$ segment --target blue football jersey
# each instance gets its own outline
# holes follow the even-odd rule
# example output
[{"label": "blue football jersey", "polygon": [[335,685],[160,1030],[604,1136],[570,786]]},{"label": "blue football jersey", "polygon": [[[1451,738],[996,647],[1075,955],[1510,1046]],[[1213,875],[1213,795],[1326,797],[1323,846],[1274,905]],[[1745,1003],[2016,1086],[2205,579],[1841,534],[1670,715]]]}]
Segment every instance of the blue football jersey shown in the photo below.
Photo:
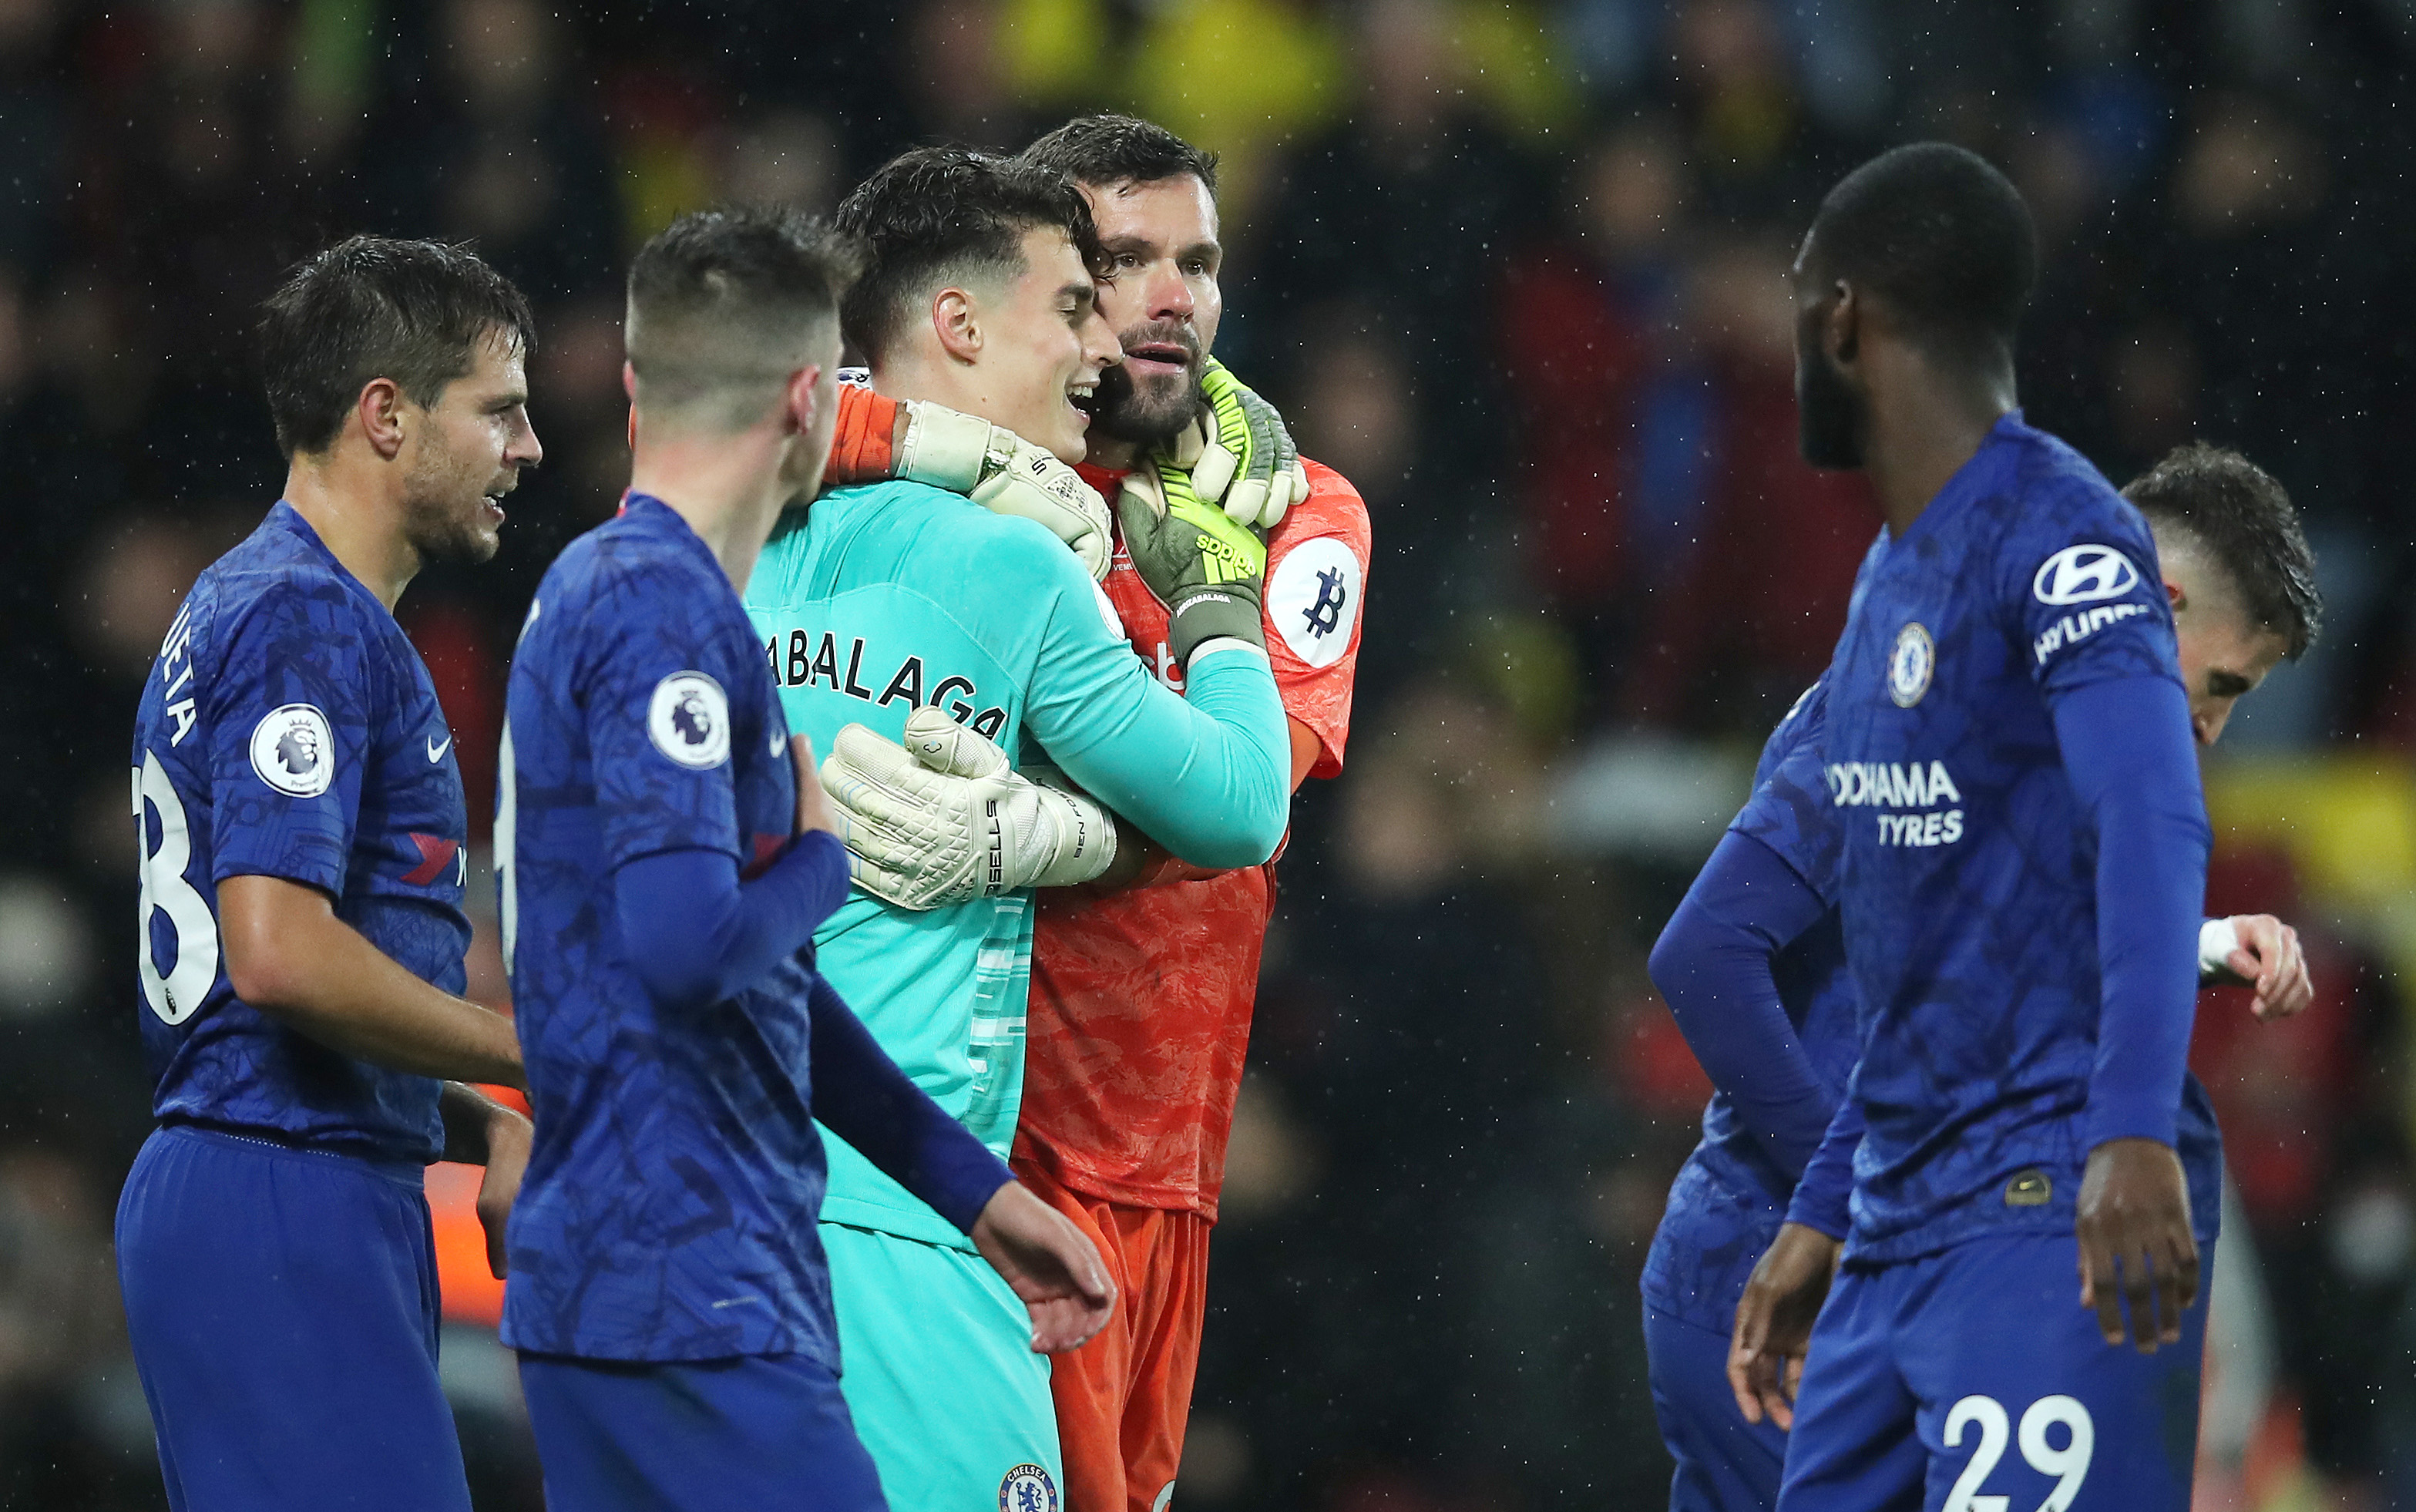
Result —
[{"label": "blue football jersey", "polygon": [[[1829,675],[1824,774],[1843,831],[1840,897],[1846,949],[1860,1002],[1862,1058],[1851,1086],[1868,1122],[1855,1162],[1849,1258],[1879,1263],[1925,1254],[1983,1232],[2071,1231],[2087,1152],[2085,1123],[2100,1018],[2095,838],[2063,768],[2050,710],[2059,696],[2112,678],[2180,678],[2173,625],[2148,525],[2083,457],[2008,415],[1905,533],[1872,549]],[[2219,1150],[2211,1107],[2193,1078],[2179,1088],[2179,1145],[2201,1236],[2211,1240],[2218,1210]]]},{"label": "blue football jersey", "polygon": [[201,573],[165,639],[140,699],[132,755],[132,801],[140,855],[138,970],[144,1047],[156,1078],[154,1114],[390,1158],[432,1161],[443,1148],[437,1080],[370,1066],[321,1045],[238,1000],[225,975],[217,887],[233,875],[267,875],[309,885],[332,897],[336,915],[415,975],[447,991],[461,992],[470,928],[462,908],[467,814],[452,742],[424,663],[385,607],[339,563],[298,512],[280,501],[247,539]]},{"label": "blue football jersey", "polygon": [[[1823,785],[1820,740],[1826,717],[1826,679],[1809,688],[1769,736],[1757,765],[1753,794],[1729,828],[1767,844],[1830,907],[1812,927],[1778,953],[1772,965],[1782,1005],[1832,1105],[1842,1096],[1858,1052],[1853,989],[1846,968],[1841,921],[1835,904],[1840,834]],[[1674,1181],[1642,1275],[1643,1296],[1661,1309],[1722,1332],[1729,1327],[1754,1265],[1776,1236],[1803,1166],[1783,1169],[1768,1145],[1746,1131],[1726,1095],[1715,1093],[1704,1111],[1702,1138]]]},{"label": "blue football jersey", "polygon": [[825,1183],[824,1154],[808,1111],[810,947],[736,997],[673,1019],[659,1013],[627,961],[614,910],[613,871],[624,863],[662,852],[701,847],[731,854],[747,875],[793,834],[796,792],[785,722],[763,655],[736,593],[706,546],[668,506],[633,493],[622,515],[572,542],[546,574],[529,613],[510,673],[496,833],[504,935],[536,1126],[535,1147],[511,1220],[504,1339],[517,1349],[604,1359],[682,1360],[794,1352],[837,1366],[828,1284],[816,1222]]}]

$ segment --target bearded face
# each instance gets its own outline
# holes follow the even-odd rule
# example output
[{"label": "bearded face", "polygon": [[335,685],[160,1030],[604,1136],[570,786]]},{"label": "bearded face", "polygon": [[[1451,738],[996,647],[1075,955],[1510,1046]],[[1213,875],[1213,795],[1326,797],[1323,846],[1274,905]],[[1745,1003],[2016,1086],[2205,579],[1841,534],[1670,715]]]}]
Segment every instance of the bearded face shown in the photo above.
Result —
[{"label": "bearded face", "polygon": [[1095,422],[1107,436],[1145,446],[1163,441],[1179,432],[1197,414],[1199,386],[1205,355],[1199,334],[1188,322],[1155,321],[1118,333],[1125,361],[1101,372],[1095,401]]}]

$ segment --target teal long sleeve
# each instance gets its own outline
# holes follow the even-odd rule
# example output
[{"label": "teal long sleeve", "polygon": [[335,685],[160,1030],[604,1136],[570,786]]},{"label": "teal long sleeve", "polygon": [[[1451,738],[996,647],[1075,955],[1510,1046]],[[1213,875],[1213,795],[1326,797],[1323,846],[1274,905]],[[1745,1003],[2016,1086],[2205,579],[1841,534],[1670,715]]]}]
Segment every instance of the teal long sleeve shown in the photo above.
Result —
[{"label": "teal long sleeve", "polygon": [[1250,646],[1212,643],[1191,658],[1185,697],[1178,698],[1145,675],[1122,679],[1056,721],[1035,708],[1033,732],[1058,764],[1084,789],[1177,856],[1201,868],[1228,869],[1259,865],[1273,855],[1289,824],[1290,746],[1287,720],[1266,657]]}]

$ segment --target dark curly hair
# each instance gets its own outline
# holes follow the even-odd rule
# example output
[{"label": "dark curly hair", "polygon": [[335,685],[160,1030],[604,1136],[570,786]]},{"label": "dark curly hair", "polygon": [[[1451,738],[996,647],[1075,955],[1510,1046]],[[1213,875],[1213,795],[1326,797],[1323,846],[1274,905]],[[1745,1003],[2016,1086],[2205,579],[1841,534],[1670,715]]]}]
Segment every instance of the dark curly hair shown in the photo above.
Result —
[{"label": "dark curly hair", "polygon": [[1161,126],[1133,116],[1106,113],[1078,116],[1034,141],[1019,153],[1020,159],[1061,174],[1078,184],[1095,187],[1156,183],[1185,175],[1197,176],[1214,196],[1217,186],[1218,154],[1196,147]]},{"label": "dark curly hair", "polygon": [[498,333],[525,355],[534,343],[534,323],[526,299],[516,287],[464,246],[356,234],[297,264],[264,305],[257,333],[264,387],[279,446],[286,455],[321,453],[333,445],[365,386],[381,377],[391,380],[415,404],[435,406],[448,384],[471,372],[476,344]]},{"label": "dark curly hair", "polygon": [[914,148],[884,164],[844,200],[836,223],[863,248],[865,267],[841,306],[842,327],[848,340],[871,363],[878,364],[903,333],[927,295],[945,283],[969,277],[1012,278],[1023,271],[1022,237],[1035,228],[1061,229],[1090,266],[1098,265],[1099,248],[1088,204],[1080,190],[1062,174],[1024,161],[961,146]]},{"label": "dark curly hair", "polygon": [[2176,530],[2205,550],[2234,586],[2250,619],[2285,638],[2288,658],[2300,658],[2318,637],[2323,606],[2315,578],[2315,560],[2294,507],[2281,483],[2236,451],[2196,441],[2177,447],[2121,491],[2157,528]]}]

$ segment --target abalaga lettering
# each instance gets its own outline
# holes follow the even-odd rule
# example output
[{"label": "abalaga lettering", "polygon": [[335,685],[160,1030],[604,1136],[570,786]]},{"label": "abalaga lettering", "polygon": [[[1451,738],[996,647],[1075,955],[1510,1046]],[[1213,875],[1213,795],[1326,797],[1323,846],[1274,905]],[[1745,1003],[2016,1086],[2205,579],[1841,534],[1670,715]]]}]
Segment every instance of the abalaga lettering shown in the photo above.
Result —
[{"label": "abalaga lettering", "polygon": [[867,643],[860,636],[850,641],[843,669],[837,636],[825,630],[817,641],[808,630],[797,628],[766,641],[767,660],[777,684],[786,688],[825,686],[832,690],[881,707],[901,700],[909,710],[929,703],[989,738],[997,738],[1005,721],[1005,709],[998,706],[979,707],[976,684],[962,675],[944,675],[926,691],[926,668],[921,656],[905,656],[877,692],[862,678]]},{"label": "abalaga lettering", "polygon": [[2043,664],[2059,650],[2075,643],[2113,623],[2148,612],[2148,607],[2137,601],[2107,605],[2064,616],[2037,638],[2033,647],[2037,661]]},{"label": "abalaga lettering", "polygon": [[1900,814],[1885,813],[1876,816],[1880,844],[1923,847],[1956,843],[1963,838],[1964,817],[1961,809],[1937,809],[1932,805],[1961,802],[1961,794],[1942,762],[1916,763],[1832,763],[1824,771],[1833,804],[1839,808],[1926,809],[1927,812]]}]

